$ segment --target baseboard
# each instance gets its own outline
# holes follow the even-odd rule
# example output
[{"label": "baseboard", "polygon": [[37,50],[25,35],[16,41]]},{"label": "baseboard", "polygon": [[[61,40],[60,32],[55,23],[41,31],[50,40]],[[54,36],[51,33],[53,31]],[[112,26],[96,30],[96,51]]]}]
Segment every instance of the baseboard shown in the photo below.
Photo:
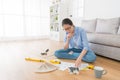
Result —
[{"label": "baseboard", "polygon": [[17,41],[30,40],[34,40],[45,39],[49,39],[49,36],[45,35],[47,36],[39,36],[27,37],[2,37],[0,38],[0,42],[11,41]]}]

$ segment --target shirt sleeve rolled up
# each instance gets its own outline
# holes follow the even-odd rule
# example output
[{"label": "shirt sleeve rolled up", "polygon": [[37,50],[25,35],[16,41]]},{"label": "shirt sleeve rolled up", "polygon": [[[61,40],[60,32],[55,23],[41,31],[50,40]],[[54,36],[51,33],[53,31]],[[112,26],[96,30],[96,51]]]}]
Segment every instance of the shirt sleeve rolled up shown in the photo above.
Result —
[{"label": "shirt sleeve rolled up", "polygon": [[88,50],[89,48],[89,46],[86,33],[85,30],[82,30],[81,35],[82,38],[80,39],[82,39],[83,49]]}]

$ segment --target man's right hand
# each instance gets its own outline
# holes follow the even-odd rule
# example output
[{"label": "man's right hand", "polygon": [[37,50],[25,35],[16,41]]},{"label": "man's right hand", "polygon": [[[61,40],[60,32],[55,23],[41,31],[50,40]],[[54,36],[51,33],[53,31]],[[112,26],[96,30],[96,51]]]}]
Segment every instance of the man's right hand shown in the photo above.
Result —
[{"label": "man's right hand", "polygon": [[64,46],[64,49],[68,49],[69,45],[69,42],[73,35],[73,33],[68,33],[66,37],[67,37],[67,40]]},{"label": "man's right hand", "polygon": [[70,40],[72,38],[73,34],[74,33],[68,33],[67,36],[67,40]]}]

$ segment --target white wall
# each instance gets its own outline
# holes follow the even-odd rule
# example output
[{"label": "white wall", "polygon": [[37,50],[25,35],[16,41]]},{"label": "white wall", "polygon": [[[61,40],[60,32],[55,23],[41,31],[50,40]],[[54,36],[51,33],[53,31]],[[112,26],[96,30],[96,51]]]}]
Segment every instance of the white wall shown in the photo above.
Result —
[{"label": "white wall", "polygon": [[84,16],[86,19],[97,18],[109,18],[116,17],[120,17],[120,0],[85,0],[84,7]]}]

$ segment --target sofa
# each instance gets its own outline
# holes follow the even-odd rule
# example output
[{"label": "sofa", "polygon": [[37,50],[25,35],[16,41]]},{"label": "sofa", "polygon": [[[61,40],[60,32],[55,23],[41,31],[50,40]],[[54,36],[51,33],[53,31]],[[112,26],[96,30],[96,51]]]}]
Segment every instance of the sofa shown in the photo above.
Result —
[{"label": "sofa", "polygon": [[81,25],[81,26],[87,33],[88,40],[91,48],[96,54],[110,58],[120,61],[120,18],[118,17],[119,18],[104,19],[96,18],[98,19],[86,20],[82,20]]}]

